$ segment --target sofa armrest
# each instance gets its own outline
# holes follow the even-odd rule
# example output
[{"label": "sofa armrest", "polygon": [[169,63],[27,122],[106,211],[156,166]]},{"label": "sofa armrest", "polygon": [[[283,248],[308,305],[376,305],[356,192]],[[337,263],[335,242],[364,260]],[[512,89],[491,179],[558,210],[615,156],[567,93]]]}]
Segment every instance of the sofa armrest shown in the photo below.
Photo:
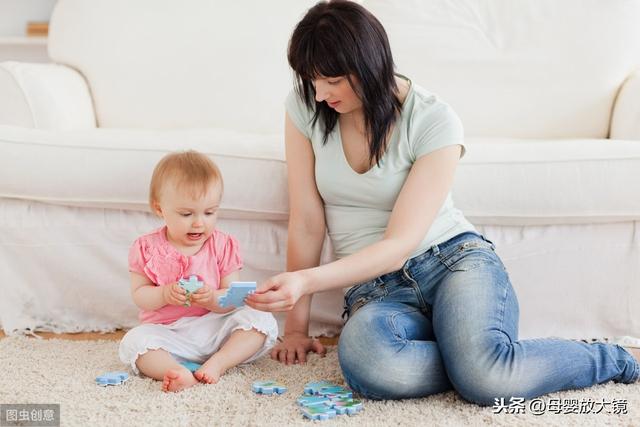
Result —
[{"label": "sofa armrest", "polygon": [[53,64],[25,63],[8,61],[0,63],[0,125],[16,126],[29,128],[66,130],[96,128],[96,121],[93,105],[89,89],[82,75],[73,69],[63,65]]},{"label": "sofa armrest", "polygon": [[621,88],[616,100],[613,110],[610,132],[610,139],[640,140],[640,71],[639,69],[626,80]]}]

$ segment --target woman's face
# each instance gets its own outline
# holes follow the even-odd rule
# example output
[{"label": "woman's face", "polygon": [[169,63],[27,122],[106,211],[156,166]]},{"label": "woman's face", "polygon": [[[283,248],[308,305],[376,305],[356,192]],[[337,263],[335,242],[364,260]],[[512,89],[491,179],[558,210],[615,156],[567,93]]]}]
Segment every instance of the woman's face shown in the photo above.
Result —
[{"label": "woman's face", "polygon": [[[329,107],[342,114],[349,113],[362,108],[362,102],[349,83],[349,79],[345,76],[337,77],[318,77],[313,82],[316,94],[315,98],[317,102],[326,102]],[[352,75],[352,79],[355,83],[355,79]]]}]

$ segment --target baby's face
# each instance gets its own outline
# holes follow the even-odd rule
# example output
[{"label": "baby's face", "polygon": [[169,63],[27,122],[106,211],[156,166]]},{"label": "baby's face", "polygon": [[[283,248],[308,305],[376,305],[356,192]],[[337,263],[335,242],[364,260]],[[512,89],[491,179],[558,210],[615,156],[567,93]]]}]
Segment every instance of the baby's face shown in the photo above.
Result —
[{"label": "baby's face", "polygon": [[221,187],[218,182],[208,186],[206,194],[194,198],[190,191],[176,187],[173,183],[168,182],[163,186],[160,196],[161,200],[157,204],[156,213],[163,218],[167,226],[167,237],[172,244],[179,249],[193,249],[193,247],[200,247],[214,231],[221,197]]}]

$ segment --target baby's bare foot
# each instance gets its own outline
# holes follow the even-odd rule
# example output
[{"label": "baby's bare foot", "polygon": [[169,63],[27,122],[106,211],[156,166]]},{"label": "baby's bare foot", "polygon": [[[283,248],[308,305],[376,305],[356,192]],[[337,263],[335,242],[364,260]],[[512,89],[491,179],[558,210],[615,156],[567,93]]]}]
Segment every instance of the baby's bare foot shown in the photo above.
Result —
[{"label": "baby's bare foot", "polygon": [[204,364],[197,370],[192,375],[199,381],[204,383],[211,384],[217,383],[222,375],[225,371],[221,366],[213,362],[209,361]]},{"label": "baby's bare foot", "polygon": [[164,376],[162,388],[163,392],[169,392],[167,391],[175,392],[179,391],[194,385],[198,383],[198,380],[187,370],[169,369]]}]

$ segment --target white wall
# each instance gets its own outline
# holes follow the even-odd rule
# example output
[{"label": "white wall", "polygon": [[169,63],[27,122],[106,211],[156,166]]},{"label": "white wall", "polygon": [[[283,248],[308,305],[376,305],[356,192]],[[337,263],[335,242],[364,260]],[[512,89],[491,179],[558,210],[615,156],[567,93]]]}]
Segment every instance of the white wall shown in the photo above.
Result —
[{"label": "white wall", "polygon": [[29,21],[48,21],[51,15],[52,10],[56,0],[0,0],[0,37],[17,36],[24,36],[26,33],[26,23]]},{"label": "white wall", "polygon": [[46,40],[26,37],[26,26],[28,21],[44,22],[49,21],[56,0],[0,0],[0,61],[12,60],[30,62],[49,62],[47,51]]}]

